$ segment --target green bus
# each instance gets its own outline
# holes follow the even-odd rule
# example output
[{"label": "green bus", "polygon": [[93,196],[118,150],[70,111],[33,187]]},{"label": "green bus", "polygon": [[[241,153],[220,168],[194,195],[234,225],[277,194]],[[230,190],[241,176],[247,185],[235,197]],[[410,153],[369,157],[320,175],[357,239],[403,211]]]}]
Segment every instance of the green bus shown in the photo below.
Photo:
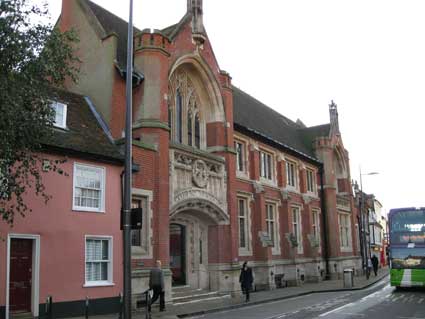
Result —
[{"label": "green bus", "polygon": [[390,210],[388,217],[389,225],[389,247],[390,269],[390,278],[391,286],[400,287],[410,287],[425,286],[425,208],[400,208]]}]

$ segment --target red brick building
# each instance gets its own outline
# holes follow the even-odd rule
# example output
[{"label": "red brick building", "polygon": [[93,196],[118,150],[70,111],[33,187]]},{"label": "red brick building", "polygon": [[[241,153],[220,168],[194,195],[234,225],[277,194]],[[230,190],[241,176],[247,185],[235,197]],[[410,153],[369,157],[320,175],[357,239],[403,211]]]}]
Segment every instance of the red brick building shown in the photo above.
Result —
[{"label": "red brick building", "polygon": [[[187,12],[178,23],[162,30],[135,30],[134,42],[133,107],[133,157],[140,170],[133,175],[133,204],[145,208],[143,231],[133,233],[133,289],[135,302],[141,298],[139,294],[146,289],[149,269],[158,258],[166,265],[166,287],[168,300],[173,285],[184,284],[192,287],[222,291],[240,290],[238,278],[241,263],[247,259],[253,268],[256,288],[273,289],[281,277],[293,284],[324,279],[326,275],[336,276],[345,268],[360,268],[348,156],[338,126],[337,106],[332,102],[330,106],[330,123],[308,128],[300,122],[293,122],[232,85],[230,74],[220,69],[202,22],[202,0],[188,0]],[[127,23],[89,0],[63,0],[62,14],[58,23],[63,30],[73,27],[80,33],[79,54],[83,63],[79,84],[69,86],[69,90],[90,96],[118,144],[123,135],[125,108],[125,76]]]}]

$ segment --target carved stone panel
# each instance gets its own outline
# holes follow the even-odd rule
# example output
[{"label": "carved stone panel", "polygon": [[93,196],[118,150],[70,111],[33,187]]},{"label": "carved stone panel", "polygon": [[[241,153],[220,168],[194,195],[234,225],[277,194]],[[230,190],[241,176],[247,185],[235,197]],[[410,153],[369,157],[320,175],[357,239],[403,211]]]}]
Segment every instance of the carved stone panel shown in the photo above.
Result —
[{"label": "carved stone panel", "polygon": [[201,210],[218,222],[222,223],[228,221],[227,206],[227,184],[225,167],[222,159],[206,153],[198,152],[192,152],[181,149],[170,149],[170,214],[188,209],[197,210]]}]

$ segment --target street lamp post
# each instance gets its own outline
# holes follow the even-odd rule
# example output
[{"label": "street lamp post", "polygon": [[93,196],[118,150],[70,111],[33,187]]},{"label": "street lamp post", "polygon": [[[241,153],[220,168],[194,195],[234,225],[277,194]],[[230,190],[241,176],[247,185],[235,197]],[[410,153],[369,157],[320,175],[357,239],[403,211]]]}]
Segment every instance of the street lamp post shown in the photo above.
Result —
[{"label": "street lamp post", "polygon": [[124,319],[131,319],[131,236],[131,206],[132,166],[132,86],[133,64],[133,0],[130,0],[127,47],[127,59],[126,82],[126,99],[125,144],[125,168],[124,185],[123,222],[123,255],[124,259],[123,264],[123,286],[124,291],[123,296],[123,307]]},{"label": "street lamp post", "polygon": [[368,224],[369,218],[367,214],[366,221],[365,219],[364,213],[363,215],[364,205],[363,191],[362,184],[362,176],[372,175],[376,175],[380,173],[376,172],[374,172],[366,173],[362,174],[361,170],[361,166],[360,168],[360,217],[362,233],[362,239],[363,245],[362,249],[363,261],[363,268],[366,272],[366,276],[368,276],[367,266],[368,264],[368,245],[366,239],[366,228],[366,224],[368,228]]}]

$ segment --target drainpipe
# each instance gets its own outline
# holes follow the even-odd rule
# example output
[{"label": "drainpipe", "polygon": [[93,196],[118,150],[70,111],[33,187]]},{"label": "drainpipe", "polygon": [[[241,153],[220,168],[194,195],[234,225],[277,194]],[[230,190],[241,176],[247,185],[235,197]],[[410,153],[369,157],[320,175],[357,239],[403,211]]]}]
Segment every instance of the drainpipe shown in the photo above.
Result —
[{"label": "drainpipe", "polygon": [[325,260],[326,279],[330,278],[329,264],[328,239],[328,234],[327,215],[325,198],[324,193],[324,189],[323,174],[324,176],[323,168],[323,164],[322,164],[319,169],[320,177],[320,181],[321,189],[320,193],[321,205],[322,214],[323,234],[324,242],[323,249],[323,253]]}]

